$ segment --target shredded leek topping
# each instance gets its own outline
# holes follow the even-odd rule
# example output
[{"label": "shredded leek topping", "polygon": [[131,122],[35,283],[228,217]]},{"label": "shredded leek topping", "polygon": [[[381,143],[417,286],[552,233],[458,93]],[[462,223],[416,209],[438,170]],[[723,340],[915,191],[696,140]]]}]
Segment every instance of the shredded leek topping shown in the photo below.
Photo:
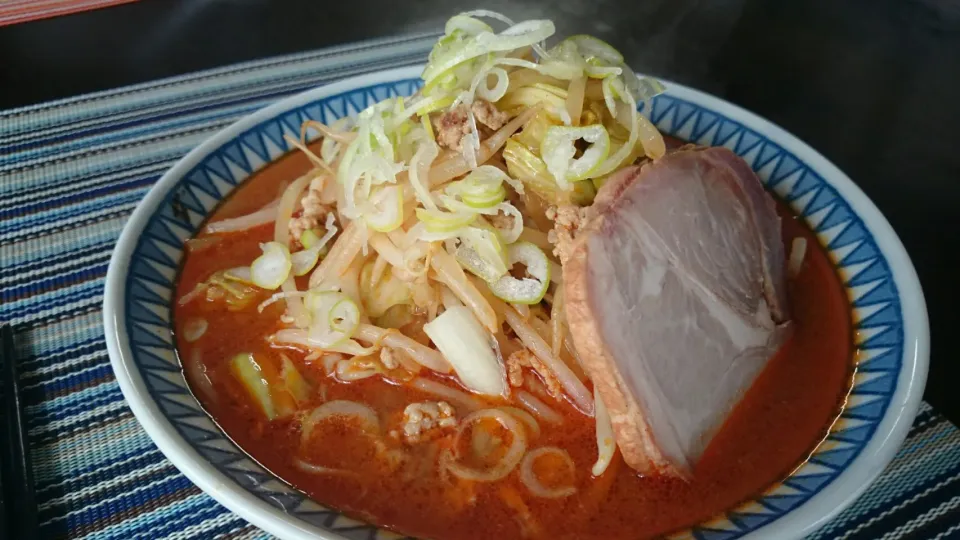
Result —
[{"label": "shredded leek topping", "polygon": [[[514,21],[491,11],[479,10],[450,17],[422,73],[423,87],[411,97],[391,97],[328,126],[312,120],[303,124],[299,139],[288,140],[309,158],[313,170],[287,185],[278,201],[228,227],[213,224],[205,234],[229,234],[274,220],[274,237],[247,266],[225,268],[206,279],[180,300],[181,304],[204,298],[236,311],[258,305],[262,317],[279,317],[271,345],[308,351],[309,359],[323,358],[327,374],[343,382],[379,376],[449,399],[472,411],[484,403],[447,384],[417,375],[421,370],[449,374],[468,391],[505,406],[512,403],[549,422],[563,422],[560,404],[542,402],[535,387],[512,389],[507,374],[508,356],[523,352],[536,360],[537,376],[553,380],[558,398],[587,416],[597,412],[599,457],[594,472],[600,475],[614,454],[609,421],[599,396],[592,395],[569,339],[563,333],[558,210],[589,206],[609,175],[642,159],[657,159],[665,153],[663,138],[637,108],[664,90],[656,80],[637,77],[614,46],[587,35],[570,36],[546,48],[556,29],[550,20]],[[315,391],[290,356],[275,364],[245,352],[231,359],[232,372],[267,419],[286,417]],[[448,469],[456,476],[478,479],[496,478],[517,466],[526,448],[526,430],[515,417],[498,411],[482,413],[515,434],[509,455],[492,472],[472,470],[449,455]],[[567,496],[573,488],[545,486],[532,471],[535,455],[523,464],[526,485],[541,498]],[[183,329],[188,343],[201,339],[207,322],[198,319]],[[538,433],[539,425],[527,411],[512,409]],[[566,467],[570,457],[551,449],[560,464]]]}]

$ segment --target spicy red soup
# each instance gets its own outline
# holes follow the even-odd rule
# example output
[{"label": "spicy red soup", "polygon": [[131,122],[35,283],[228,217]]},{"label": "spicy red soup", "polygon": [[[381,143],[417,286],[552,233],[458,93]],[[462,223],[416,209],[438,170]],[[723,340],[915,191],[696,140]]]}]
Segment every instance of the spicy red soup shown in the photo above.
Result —
[{"label": "spicy red soup", "polygon": [[[701,457],[689,481],[666,477],[640,477],[617,456],[600,477],[590,474],[598,453],[594,422],[565,401],[541,392],[538,398],[559,417],[548,420],[501,407],[517,405],[473,395],[474,405],[508,412],[522,424],[530,448],[547,446],[565,450],[573,466],[559,454],[544,456],[530,466],[541,487],[555,499],[532,493],[519,467],[497,481],[470,480],[449,474],[440,464],[456,444],[473,450],[477,461],[502,459],[513,436],[494,418],[480,419],[464,437],[454,437],[452,428],[411,440],[403,430],[404,410],[410,403],[437,402],[439,396],[424,391],[424,381],[460,388],[451,377],[422,370],[414,378],[397,368],[347,382],[335,374],[330,360],[301,347],[273,345],[266,338],[282,327],[283,301],[256,309],[272,293],[232,282],[233,290],[208,293],[174,308],[178,349],[193,390],[211,416],[240,447],[275,474],[314,499],[356,517],[409,535],[449,539],[530,538],[632,538],[660,536],[704,521],[760,493],[803,462],[837,416],[848,389],[853,359],[848,303],[832,263],[810,231],[782,206],[784,245],[801,236],[809,247],[800,272],[788,285],[795,332],[766,367]],[[261,253],[260,244],[274,238],[271,222],[243,232],[198,236],[181,270],[177,294],[180,299],[223,269],[247,265]],[[290,181],[311,168],[300,154],[287,156],[258,173],[217,210],[210,221],[245,215],[269,204]],[[274,401],[271,421],[238,376],[237,355],[255,358],[264,386],[293,374],[295,390]],[[314,422],[310,412],[328,403],[361,403],[376,415],[320,416],[341,420]],[[461,420],[470,410],[450,400]],[[301,290],[306,287],[306,277],[297,279]]]}]

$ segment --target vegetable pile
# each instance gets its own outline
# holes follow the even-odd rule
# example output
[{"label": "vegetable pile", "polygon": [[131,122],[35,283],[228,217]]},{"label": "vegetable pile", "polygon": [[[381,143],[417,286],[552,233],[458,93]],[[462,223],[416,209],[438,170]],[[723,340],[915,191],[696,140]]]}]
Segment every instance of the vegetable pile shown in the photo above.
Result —
[{"label": "vegetable pile", "polygon": [[[558,210],[588,206],[608,176],[625,166],[664,155],[664,140],[637,106],[664,90],[657,81],[635,76],[614,47],[588,35],[571,36],[547,48],[555,30],[551,20],[516,21],[482,9],[452,17],[430,55],[418,94],[389,98],[329,126],[310,120],[290,143],[308,156],[313,169],[287,186],[278,200],[250,215],[209,224],[203,234],[224,236],[272,222],[275,234],[249,266],[226,269],[202,283],[180,302],[224,299],[241,308],[250,304],[251,291],[270,291],[258,310],[282,303],[281,328],[271,336],[272,343],[302,349],[315,358],[330,358],[330,373],[346,382],[379,375],[475,409],[475,396],[514,403],[548,422],[561,422],[563,417],[535,395],[540,388],[582,413],[597,417],[600,458],[593,472],[601,475],[613,454],[612,431],[604,408],[591,391],[563,321],[560,262],[554,252],[560,222],[552,217]],[[572,492],[572,486],[545,486],[537,476],[538,462],[556,462],[560,470],[574,469],[568,455],[552,447],[525,455],[527,434],[516,414],[486,408],[467,417],[468,422],[491,421],[514,435],[496,467],[480,470],[460,462],[455,451],[446,456],[449,469],[467,479],[495,479],[520,466],[524,481],[543,497],[562,497]],[[304,382],[287,358],[279,372],[246,353],[233,358],[233,370],[267,418],[287,417],[302,400]],[[507,376],[510,369],[527,370],[533,382]],[[190,334],[202,334],[206,326],[196,324]],[[198,238],[195,249],[210,249]]]}]

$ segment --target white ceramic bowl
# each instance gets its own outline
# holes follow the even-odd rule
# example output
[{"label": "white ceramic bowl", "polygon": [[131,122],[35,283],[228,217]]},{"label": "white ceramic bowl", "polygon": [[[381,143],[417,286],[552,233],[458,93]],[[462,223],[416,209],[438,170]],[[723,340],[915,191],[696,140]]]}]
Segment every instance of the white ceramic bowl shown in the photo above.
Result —
[{"label": "white ceramic bowl", "polygon": [[[861,494],[890,461],[904,439],[919,406],[927,373],[929,333],[923,295],[910,260],[889,224],[851,180],[817,152],[777,126],[724,101],[677,84],[669,84],[667,93],[655,99],[651,117],[663,132],[698,144],[727,146],[744,158],[773,192],[808,222],[833,257],[850,296],[860,360],[848,406],[826,440],[803,467],[750,501],[676,536],[708,538],[798,538],[817,529]],[[312,501],[275,478],[236,447],[205,414],[187,388],[174,347],[170,326],[175,278],[185,242],[215,205],[254,172],[289,150],[282,134],[297,134],[304,118],[330,122],[389,96],[411,94],[419,87],[418,66],[359,76],[291,97],[253,114],[228,127],[189,153],[156,183],[130,218],[114,251],[107,276],[104,309],[108,349],[119,384],[136,417],[166,456],[190,479],[222,504],[265,530],[283,538],[368,538],[387,534],[343,516]]]}]

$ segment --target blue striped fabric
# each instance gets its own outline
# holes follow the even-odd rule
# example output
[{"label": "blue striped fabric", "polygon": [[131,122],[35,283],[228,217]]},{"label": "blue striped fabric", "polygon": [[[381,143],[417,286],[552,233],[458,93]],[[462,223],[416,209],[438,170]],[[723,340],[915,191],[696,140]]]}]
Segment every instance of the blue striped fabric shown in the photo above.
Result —
[{"label": "blue striped fabric", "polygon": [[[273,101],[346,76],[421,62],[435,36],[412,36],[248,63],[0,113],[0,321],[15,324],[18,359],[27,403],[26,417],[37,484],[42,536],[46,538],[263,538],[267,536],[198,490],[166,460],[133,418],[113,377],[105,347],[100,308],[105,274],[111,250],[127,217],[152,184],[183,154],[229,123]],[[924,406],[901,452],[876,484],[854,505],[812,538],[960,538],[960,432],[932,409]]]}]

